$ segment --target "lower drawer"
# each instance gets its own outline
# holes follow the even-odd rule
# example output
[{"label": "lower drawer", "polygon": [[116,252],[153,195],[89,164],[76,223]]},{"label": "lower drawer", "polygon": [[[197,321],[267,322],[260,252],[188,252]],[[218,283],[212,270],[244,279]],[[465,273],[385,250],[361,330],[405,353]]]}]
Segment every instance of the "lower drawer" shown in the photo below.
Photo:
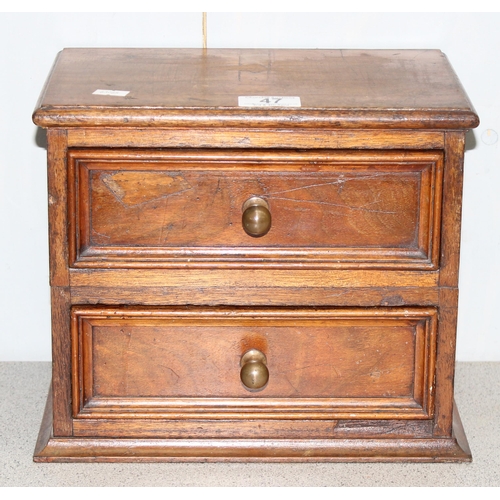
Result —
[{"label": "lower drawer", "polygon": [[[259,309],[226,308],[157,308],[73,307],[72,312],[72,353],[73,415],[74,419],[210,419],[430,419],[433,415],[433,388],[436,347],[437,313],[436,308],[310,309],[265,308]],[[256,390],[250,383],[256,378],[262,387]],[[253,360],[247,351],[262,353]],[[241,372],[247,373],[246,386],[242,381]]]}]

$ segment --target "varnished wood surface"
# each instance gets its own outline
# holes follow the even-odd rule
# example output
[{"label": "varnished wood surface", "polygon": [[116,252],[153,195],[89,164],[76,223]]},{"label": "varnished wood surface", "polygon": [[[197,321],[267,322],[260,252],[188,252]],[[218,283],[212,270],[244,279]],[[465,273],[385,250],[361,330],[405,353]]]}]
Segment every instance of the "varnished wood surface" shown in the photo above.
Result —
[{"label": "varnished wood surface", "polygon": [[[390,287],[395,288],[422,287],[425,294],[425,288],[438,287],[439,272],[433,271],[369,270],[311,270],[295,269],[293,273],[286,269],[269,269],[264,271],[256,269],[233,269],[229,270],[214,268],[210,269],[71,269],[70,274],[70,287],[121,287],[170,287],[174,293],[176,288],[188,287],[206,289],[224,287],[228,290],[235,288],[243,288],[254,289],[260,287],[289,288],[316,288],[326,287],[349,288],[374,288]],[[432,294],[434,290],[427,290]]]},{"label": "varnished wood surface", "polygon": [[65,436],[72,435],[71,404],[72,395],[71,386],[71,372],[72,368],[71,351],[71,339],[69,335],[70,327],[70,291],[68,287],[51,287],[52,339],[53,374],[51,395],[53,399],[53,403],[52,407],[54,412],[53,423],[53,432],[55,436]]},{"label": "varnished wood surface", "polygon": [[138,128],[117,127],[81,128],[67,128],[68,147],[100,148],[104,147],[129,148],[137,147],[148,148],[237,148],[244,149],[255,148],[271,150],[278,146],[282,149],[312,148],[316,150],[327,149],[352,149],[359,150],[372,149],[385,150],[404,149],[417,150],[442,149],[444,145],[444,132],[435,130],[420,130],[416,131],[406,130],[357,130],[355,135],[351,130],[331,129],[332,130],[289,128],[274,129],[224,128]]},{"label": "varnished wood surface", "polygon": [[67,183],[67,146],[66,131],[57,129],[47,131],[48,148],[47,159],[50,166],[48,170],[48,203],[49,225],[49,246],[50,280],[51,286],[68,286],[68,237],[67,198],[68,194]]},{"label": "varnished wood surface", "polygon": [[[71,254],[75,267],[161,266],[181,262],[188,265],[207,263],[262,266],[272,262],[276,265],[374,267],[422,269],[435,269],[438,263],[440,230],[442,157],[439,153],[419,152],[279,152],[241,152],[236,150],[210,151],[72,150],[70,156]],[[271,229],[263,238],[250,237],[242,228],[242,208],[246,200],[255,196],[265,199],[272,215]]]},{"label": "varnished wood surface", "polygon": [[139,286],[123,285],[116,289],[110,282],[109,286],[79,286],[72,288],[71,297],[72,303],[76,305],[95,304],[122,305],[154,305],[159,306],[189,304],[196,304],[208,306],[228,305],[245,306],[249,305],[260,306],[353,306],[366,307],[415,305],[430,306],[439,303],[439,289],[430,287],[353,287],[347,286],[339,287],[327,285],[321,286],[310,286],[299,281],[287,286],[273,286],[270,282],[262,283],[242,284],[229,288],[220,283],[216,285],[197,285],[194,280],[190,284],[186,283],[182,286]]},{"label": "varnished wood surface", "polygon": [[[157,309],[72,308],[73,376],[73,411],[76,416],[82,411],[111,411],[113,417],[132,411],[156,418],[162,410],[196,417],[203,407],[203,413],[252,413],[277,412],[277,418],[285,418],[286,410],[314,415],[314,406],[327,411],[330,417],[338,412],[354,417],[359,414],[385,415],[387,411],[407,417],[412,414],[427,418],[433,414],[433,378],[430,374],[434,369],[437,316],[435,309],[309,309]],[[250,349],[259,349],[268,358],[269,382],[259,393],[247,391],[239,380],[240,358]]]},{"label": "varnished wood surface", "polygon": [[445,153],[447,157],[447,164],[446,173],[443,180],[444,184],[443,191],[443,203],[446,208],[445,215],[442,222],[442,239],[441,266],[439,282],[440,286],[449,287],[458,287],[458,277],[460,254],[461,221],[462,205],[463,175],[463,161],[465,145],[465,135],[461,132],[447,132],[445,137],[446,141]]},{"label": "varnished wood surface", "polygon": [[[50,261],[52,293],[53,389],[35,454],[35,461],[469,461],[471,457],[459,418],[452,405],[457,313],[461,202],[465,129],[478,125],[478,118],[443,53],[435,50],[394,51],[193,49],[65,49],[59,56],[33,116],[36,124],[48,128]],[[246,391],[239,381],[239,359],[251,347],[265,352],[270,372],[269,384],[257,394]],[[272,214],[272,229],[262,238],[252,239],[241,228],[242,205],[249,196],[266,198]],[[238,95],[298,96],[302,107],[239,108]],[[125,97],[94,95],[95,89],[130,91]]]},{"label": "varnished wood surface", "polygon": [[311,419],[307,417],[300,419],[267,420],[250,418],[233,420],[229,418],[216,420],[195,420],[195,425],[187,425],[184,419],[122,419],[117,426],[117,419],[93,418],[74,420],[75,436],[84,437],[152,438],[161,439],[167,436],[173,439],[219,438],[240,439],[250,436],[254,439],[275,439],[280,438],[289,439],[300,438],[306,435],[311,439],[368,438],[428,438],[432,436],[432,422],[428,420],[404,420],[398,419],[354,420]]},{"label": "varnished wood surface", "polygon": [[268,269],[264,272],[253,269],[76,269],[71,272],[72,304],[100,304],[171,305],[194,304],[205,305],[320,306],[379,306],[434,305],[439,304],[438,272],[342,270],[308,270],[294,269],[292,274],[289,270]]},{"label": "varnished wood surface", "polygon": [[[265,346],[268,368],[271,373],[269,383],[259,394],[260,398],[277,397],[365,397],[400,396],[407,397],[411,395],[414,381],[412,376],[415,355],[413,341],[416,330],[415,326],[382,324],[358,325],[353,321],[321,328],[316,325],[286,324],[274,325],[269,322],[244,326],[232,324],[198,325],[166,325],[161,322],[125,320],[119,321],[90,322],[89,331],[84,331],[84,370],[91,372],[95,397],[181,397],[200,396],[255,397],[254,393],[247,392],[240,382],[240,359],[247,349]],[[420,349],[423,339],[418,339]]]},{"label": "varnished wood surface", "polygon": [[453,399],[455,367],[456,336],[458,305],[458,290],[453,288],[441,288],[439,292],[440,294],[440,320],[438,328],[437,361],[436,368],[436,396],[435,400],[436,406],[436,412],[434,432],[435,436],[441,436],[450,435],[453,423]]},{"label": "varnished wood surface", "polygon": [[[79,127],[84,126],[215,126],[273,127],[360,128],[467,128],[478,124],[477,116],[444,54],[436,50],[380,50],[376,51],[350,50],[217,49],[65,49],[59,55],[34,115],[35,122],[41,126]],[[238,96],[298,96],[303,106],[299,108],[277,108],[271,113],[266,109],[238,107]],[[102,89],[130,91],[126,97],[94,95],[94,90]]]},{"label": "varnished wood surface", "polygon": [[51,426],[51,409],[48,403],[37,444],[34,458],[35,462],[200,462],[214,461],[237,462],[267,461],[272,462],[420,462],[471,462],[470,448],[464,434],[462,425],[457,409],[453,414],[453,436],[445,438],[399,437],[386,438],[374,437],[349,439],[347,436],[339,439],[264,439],[260,438],[252,439],[156,439],[80,437],[64,438],[54,438],[48,431]]}]

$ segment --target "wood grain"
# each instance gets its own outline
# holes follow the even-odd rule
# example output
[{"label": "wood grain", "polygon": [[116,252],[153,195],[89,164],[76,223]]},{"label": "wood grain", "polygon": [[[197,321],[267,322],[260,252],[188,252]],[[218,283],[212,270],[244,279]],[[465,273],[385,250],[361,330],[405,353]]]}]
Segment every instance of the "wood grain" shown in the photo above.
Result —
[{"label": "wood grain", "polygon": [[385,438],[291,439],[178,439],[98,438],[94,437],[56,438],[46,436],[34,460],[40,462],[159,462],[205,461],[248,462],[256,461],[283,462],[435,462],[471,462],[471,454],[458,413],[454,412],[452,438]]},{"label": "wood grain", "polygon": [[49,224],[49,246],[50,280],[51,286],[68,286],[69,282],[68,265],[68,255],[67,200],[67,176],[66,153],[66,130],[52,129],[47,131],[48,149],[47,153],[48,163],[48,202]]},{"label": "wood grain", "polygon": [[447,132],[445,152],[447,160],[444,178],[443,203],[446,209],[443,219],[442,230],[440,284],[440,286],[449,287],[458,287],[458,276],[460,253],[461,218],[462,206],[463,170],[463,159],[465,143],[465,136],[463,132]]},{"label": "wood grain", "polygon": [[216,420],[198,419],[195,425],[186,425],[185,420],[161,419],[126,420],[106,419],[89,419],[74,421],[75,436],[88,437],[111,437],[128,438],[132,437],[151,438],[195,439],[237,438],[241,439],[250,436],[254,439],[271,439],[282,438],[287,439],[300,438],[305,435],[310,439],[336,439],[350,437],[405,438],[430,438],[432,434],[432,423],[428,420],[349,420],[313,420],[309,419],[279,420],[248,419],[244,420]]},{"label": "wood grain", "polygon": [[[434,50],[412,51],[309,50],[185,49],[65,49],[59,56],[46,89],[34,115],[35,122],[41,126],[79,127],[83,126],[170,127],[203,127],[224,126],[252,128],[398,128],[465,128],[478,126],[477,116],[444,54]],[[238,107],[238,96],[275,95],[278,88],[280,95],[301,97],[301,108],[273,108],[271,114],[268,109]],[[95,95],[93,91],[103,88],[130,91],[126,97]]]},{"label": "wood grain", "polygon": [[328,129],[292,129],[288,128],[267,130],[242,128],[140,128],[111,128],[107,127],[91,128],[78,128],[67,129],[69,147],[73,147],[160,148],[232,148],[249,149],[254,148],[273,150],[278,146],[282,149],[312,148],[316,150],[327,149],[382,149],[391,150],[406,149],[421,150],[442,149],[444,145],[444,131],[411,130],[357,130],[355,134],[350,130]]},{"label": "wood grain", "polygon": [[[279,410],[276,418],[285,418],[287,412],[311,413],[316,403],[332,416],[337,412],[354,418],[358,412],[383,415],[386,411],[429,418],[433,414],[432,393],[436,321],[436,310],[415,308],[374,310],[368,309],[217,309],[169,309],[73,308],[73,387],[79,389],[81,396],[75,391],[73,407],[74,415],[79,416],[80,412],[111,411],[114,416],[130,412],[142,412],[158,419],[158,412],[192,415],[222,412],[229,419],[228,413],[242,415],[249,411],[254,415]],[[258,395],[245,389],[239,380],[240,358],[248,349],[259,349],[268,357],[269,383]]]},{"label": "wood grain", "polygon": [[194,304],[210,306],[226,305],[289,306],[354,306],[360,307],[417,305],[428,306],[438,304],[438,288],[421,286],[405,287],[366,287],[333,286],[328,284],[327,277],[324,286],[312,286],[299,280],[288,286],[271,286],[269,282],[259,284],[250,282],[246,285],[233,286],[229,288],[221,283],[214,285],[198,285],[192,282],[179,286],[122,286],[117,289],[110,282],[110,286],[76,286],[72,288],[72,303],[76,305],[95,304],[122,305],[171,305]]},{"label": "wood grain", "polygon": [[54,414],[53,423],[53,432],[54,436],[68,436],[72,434],[71,406],[72,395],[71,384],[71,376],[72,364],[71,359],[70,316],[70,289],[67,287],[51,287],[52,337],[52,392],[53,402],[52,406]]},{"label": "wood grain", "polygon": [[[442,158],[439,153],[417,152],[392,153],[384,152],[332,152],[274,153],[227,151],[150,151],[146,153],[139,150],[73,150],[70,154],[70,199],[75,202],[71,208],[72,234],[72,265],[76,267],[148,267],[171,266],[179,262],[189,266],[199,263],[263,266],[267,264],[308,266],[309,262],[316,267],[344,267],[436,269],[438,264],[440,231]],[[242,228],[242,205],[254,195],[267,201],[272,215],[272,228],[263,238],[251,238]]]},{"label": "wood grain", "polygon": [[187,439],[128,439],[84,438],[62,439],[50,439],[42,452],[33,459],[37,462],[214,462],[428,462],[432,463],[471,462],[471,456],[468,447],[465,451],[455,439],[413,439],[409,438],[395,439],[339,439],[317,440],[310,439],[248,440],[206,439],[191,440]]},{"label": "wood grain", "polygon": [[452,430],[453,418],[453,402],[455,363],[456,339],[457,316],[458,302],[458,289],[449,288],[442,288],[439,290],[440,298],[439,321],[438,333],[436,375],[436,393],[435,397],[436,411],[434,434],[437,436],[449,436]]},{"label": "wood grain", "polygon": [[[472,458],[453,399],[457,315],[461,204],[465,131],[480,121],[445,56],[437,50],[99,49],[66,49],[59,54],[34,113],[34,123],[48,128],[49,223],[52,312],[53,383],[34,457],[37,462],[288,461],[383,461],[464,462]],[[241,228],[242,205],[249,196],[264,197],[272,212],[272,228],[262,239],[249,237]],[[248,392],[239,381],[240,357],[251,347],[266,353],[270,380],[260,392]],[[238,96],[278,96],[299,96],[301,107],[239,107]],[[126,96],[94,94],[96,89],[129,91]]]},{"label": "wood grain", "polygon": [[255,269],[228,269],[208,268],[204,269],[74,269],[70,270],[70,283],[72,287],[119,287],[123,286],[150,287],[170,287],[174,293],[177,288],[212,288],[225,287],[229,291],[234,288],[245,288],[254,289],[262,287],[283,288],[308,288],[321,287],[358,288],[370,287],[375,288],[389,287],[402,289],[416,286],[426,288],[438,286],[439,272],[380,270],[315,270],[294,269],[293,274],[290,270],[274,269],[259,270]]}]

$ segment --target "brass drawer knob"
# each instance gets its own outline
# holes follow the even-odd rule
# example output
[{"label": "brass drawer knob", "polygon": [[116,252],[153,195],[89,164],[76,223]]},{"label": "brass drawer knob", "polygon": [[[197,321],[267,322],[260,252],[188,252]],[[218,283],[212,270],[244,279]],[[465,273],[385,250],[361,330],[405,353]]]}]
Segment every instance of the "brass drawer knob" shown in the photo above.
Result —
[{"label": "brass drawer knob", "polygon": [[242,225],[247,234],[253,237],[261,237],[268,233],[271,227],[271,215],[268,204],[264,199],[257,197],[253,197],[244,202],[242,209],[243,213],[242,218]]},{"label": "brass drawer knob", "polygon": [[241,380],[246,389],[250,391],[257,391],[264,388],[267,384],[269,379],[269,374],[266,357],[262,352],[256,349],[251,349],[242,356],[240,363],[241,368],[240,375]]}]

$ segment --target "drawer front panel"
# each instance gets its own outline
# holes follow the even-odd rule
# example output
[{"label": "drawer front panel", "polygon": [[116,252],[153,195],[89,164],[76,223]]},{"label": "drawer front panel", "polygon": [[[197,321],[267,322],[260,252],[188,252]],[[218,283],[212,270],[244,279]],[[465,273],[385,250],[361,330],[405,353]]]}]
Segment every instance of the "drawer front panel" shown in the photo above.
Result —
[{"label": "drawer front panel", "polygon": [[[428,418],[432,413],[432,386],[435,352],[436,310],[432,308],[398,309],[305,309],[294,311],[283,309],[156,309],[84,308],[74,307],[72,314],[74,416],[85,418],[102,412],[110,418],[129,413],[153,416],[164,413],[194,417],[201,410],[218,416],[232,414],[232,418],[242,418],[250,413],[257,416],[310,414],[311,418],[333,418],[335,414],[382,419],[395,414],[408,418]],[[257,349],[265,355],[269,374],[269,382],[258,392],[248,390],[240,380],[241,358],[249,349]]]},{"label": "drawer front panel", "polygon": [[[346,267],[436,269],[438,264],[442,165],[442,154],[434,152],[313,152],[301,153],[176,151],[72,150],[69,155],[70,181],[71,264],[75,267],[157,267],[179,265]],[[255,196],[264,201],[271,214],[271,228],[263,237],[252,237],[242,228],[242,214],[245,201]]]}]

